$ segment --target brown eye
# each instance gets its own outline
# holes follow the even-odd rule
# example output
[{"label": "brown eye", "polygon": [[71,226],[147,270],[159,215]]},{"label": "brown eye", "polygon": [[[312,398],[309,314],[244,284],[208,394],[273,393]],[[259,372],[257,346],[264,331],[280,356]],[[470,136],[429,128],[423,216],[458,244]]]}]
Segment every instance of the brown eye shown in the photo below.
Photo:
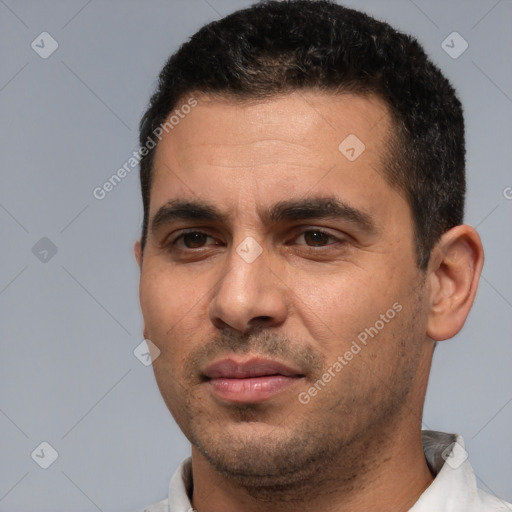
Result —
[{"label": "brown eye", "polygon": [[182,242],[185,247],[190,249],[194,249],[203,247],[206,243],[208,238],[210,238],[206,234],[198,232],[190,232],[182,235]]},{"label": "brown eye", "polygon": [[311,230],[303,232],[304,241],[307,245],[317,247],[327,245],[330,243],[332,243],[333,237],[322,231],[316,230]]}]

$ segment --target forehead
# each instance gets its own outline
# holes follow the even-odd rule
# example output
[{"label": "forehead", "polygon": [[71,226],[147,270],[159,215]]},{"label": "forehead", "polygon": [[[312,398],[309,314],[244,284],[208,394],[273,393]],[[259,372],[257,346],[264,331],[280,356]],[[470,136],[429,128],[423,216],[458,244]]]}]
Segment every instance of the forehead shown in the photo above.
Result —
[{"label": "forehead", "polygon": [[[322,150],[329,145],[335,149],[345,136],[351,134],[358,135],[368,145],[375,146],[392,127],[387,106],[378,96],[347,93],[338,94],[305,90],[281,95],[262,100],[251,99],[239,100],[225,96],[191,95],[197,103],[196,107],[178,117],[174,112],[181,111],[180,107],[187,104],[189,97],[182,99],[168,117],[172,119],[171,130],[164,134],[164,143],[157,146],[157,157],[163,146],[174,145],[182,151],[197,143],[216,145],[256,144],[269,143],[273,137],[308,147],[317,146],[320,139],[324,142]],[[240,148],[239,154],[244,163],[255,156],[251,153],[247,153],[246,148]]]},{"label": "forehead", "polygon": [[[228,97],[193,95],[198,104],[179,120],[162,138],[157,147],[154,160],[154,174],[151,193],[151,211],[173,198],[179,197],[207,199],[228,204],[236,199],[248,202],[285,199],[289,197],[338,191],[353,195],[363,187],[368,200],[388,186],[382,172],[387,158],[386,143],[391,131],[391,119],[385,103],[375,96],[368,96],[307,91],[298,92],[256,101],[238,101]],[[188,102],[188,96],[181,104]]]}]

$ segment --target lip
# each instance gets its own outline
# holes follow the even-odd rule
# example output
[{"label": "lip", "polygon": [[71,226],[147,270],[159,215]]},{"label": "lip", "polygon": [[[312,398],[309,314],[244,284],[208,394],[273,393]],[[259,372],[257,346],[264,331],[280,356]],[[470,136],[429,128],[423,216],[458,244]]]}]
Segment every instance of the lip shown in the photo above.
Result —
[{"label": "lip", "polygon": [[259,358],[253,358],[243,361],[232,358],[225,358],[207,367],[204,374],[207,383],[214,394],[219,398],[226,401],[236,403],[255,403],[267,400],[295,383],[304,376],[299,370],[276,361]]}]

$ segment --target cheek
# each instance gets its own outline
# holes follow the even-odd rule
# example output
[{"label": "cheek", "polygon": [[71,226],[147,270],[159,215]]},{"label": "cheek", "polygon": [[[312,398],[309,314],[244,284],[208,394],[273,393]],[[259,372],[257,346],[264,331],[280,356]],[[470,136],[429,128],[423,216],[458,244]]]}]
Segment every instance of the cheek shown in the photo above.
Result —
[{"label": "cheek", "polygon": [[146,328],[150,338],[156,334],[168,329],[172,324],[176,311],[176,301],[171,289],[165,281],[146,274],[141,280],[140,287],[140,299],[142,312]]},{"label": "cheek", "polygon": [[204,286],[204,276],[173,273],[168,269],[147,268],[141,277],[140,288],[140,301],[147,337],[161,350],[160,363],[164,363],[178,371],[187,354],[204,341],[208,327],[207,316],[207,299],[206,292],[209,288]]},{"label": "cheek", "polygon": [[[372,272],[349,264],[344,268],[337,268],[326,274],[321,275],[304,272],[300,274],[295,274],[294,280],[289,282],[297,312],[312,337],[320,342],[326,350],[342,351],[362,332],[380,320],[380,315],[386,313],[402,297],[401,285],[394,276],[386,272],[381,275],[376,271]],[[396,312],[392,311],[389,316]]]},{"label": "cheek", "polygon": [[179,321],[184,315],[187,309],[186,299],[190,296],[182,293],[170,277],[160,272],[158,273],[147,271],[142,273],[140,284],[140,299],[142,312],[147,335],[162,351],[168,344],[168,340]]},{"label": "cheek", "polygon": [[140,282],[140,299],[143,315],[148,327],[161,330],[168,329],[184,315],[186,311],[192,307],[195,298],[196,303],[200,291],[194,292],[194,284],[193,279],[189,279],[156,262],[148,261],[148,265],[143,269]]}]

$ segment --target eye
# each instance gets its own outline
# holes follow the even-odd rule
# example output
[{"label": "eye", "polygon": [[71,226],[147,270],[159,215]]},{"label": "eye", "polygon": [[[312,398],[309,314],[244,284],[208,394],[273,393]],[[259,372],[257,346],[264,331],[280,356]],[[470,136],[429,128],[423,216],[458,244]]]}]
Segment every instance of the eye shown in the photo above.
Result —
[{"label": "eye", "polygon": [[311,229],[304,232],[296,238],[297,243],[301,244],[303,243],[311,247],[321,247],[329,245],[336,243],[338,239],[326,232],[319,229]]},{"label": "eye", "polygon": [[199,249],[204,247],[208,245],[216,245],[215,240],[210,236],[204,233],[197,231],[191,231],[182,234],[175,239],[173,243],[176,246],[181,249]]}]

